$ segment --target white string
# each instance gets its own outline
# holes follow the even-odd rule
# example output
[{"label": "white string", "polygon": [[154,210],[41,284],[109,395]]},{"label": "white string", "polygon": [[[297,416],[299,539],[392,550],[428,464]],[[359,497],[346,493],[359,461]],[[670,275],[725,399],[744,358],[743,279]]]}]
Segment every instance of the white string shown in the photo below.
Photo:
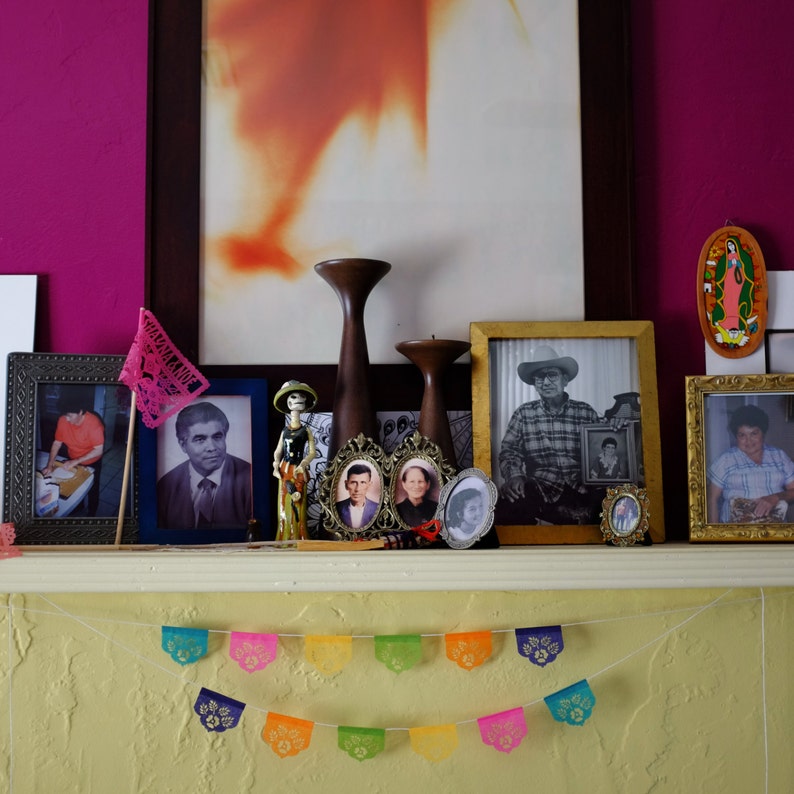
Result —
[{"label": "white string", "polygon": [[7,622],[8,636],[7,654],[8,660],[8,706],[9,728],[9,794],[13,794],[14,784],[14,733],[13,710],[13,607],[11,602],[13,595],[9,594]]},{"label": "white string", "polygon": [[769,788],[769,767],[768,742],[767,709],[766,686],[766,654],[765,631],[765,593],[764,588],[760,588],[761,596],[761,674],[762,696],[763,729],[764,747],[765,785],[764,791],[768,794]]},{"label": "white string", "polygon": [[[701,608],[698,605],[673,609],[594,619],[557,624],[562,628],[567,628],[612,623],[692,612]],[[163,624],[120,620],[116,618],[105,618],[97,616],[71,615],[71,617],[89,620],[95,623],[111,623],[115,625],[159,629]],[[64,611],[41,610],[29,607],[17,607],[16,611],[25,613],[56,616],[63,615]],[[715,608],[762,601],[760,595],[732,601],[728,604],[718,604]],[[450,632],[419,633],[403,632],[424,638],[444,637]],[[303,638],[317,635],[307,635],[300,633],[275,633],[278,638]],[[794,596],[794,589],[766,596],[767,599]],[[231,635],[238,632],[231,630],[206,629],[209,634]],[[484,630],[494,634],[511,634],[515,632],[515,628]],[[356,635],[330,635],[334,636],[350,636],[354,639],[372,639],[381,635],[358,634]],[[9,609],[4,605],[0,605],[0,609]],[[477,633],[476,629],[465,633]],[[257,632],[273,634],[273,632]]]},{"label": "white string", "polygon": [[42,594],[38,594],[42,599],[56,609],[58,612],[83,626],[112,644],[123,649],[140,660],[149,664],[184,684],[189,684],[195,687],[199,685],[184,678],[176,673],[142,654],[136,650],[116,640],[87,623],[78,616],[75,616],[48,599]]},{"label": "white string", "polygon": [[[73,615],[48,599],[42,594],[38,594],[44,601],[56,609],[63,615],[77,622],[84,627],[102,637],[107,641],[125,650],[143,662],[148,663],[179,681],[185,684],[190,684],[195,688],[201,685],[187,680],[135,650],[93,627],[77,616]],[[713,607],[726,596],[733,592],[733,588],[726,591],[709,603],[698,608],[696,612],[674,626],[615,662],[588,676],[586,680],[590,680],[619,665],[629,660],[647,648],[673,633],[707,610]],[[271,710],[247,704],[246,708],[266,715]],[[525,709],[544,701],[542,697],[515,708]],[[456,727],[477,722],[479,718],[474,718],[453,723]],[[339,728],[339,725],[314,721],[314,725],[330,728]],[[386,727],[384,731],[397,731],[408,732],[410,728],[400,727]]]}]

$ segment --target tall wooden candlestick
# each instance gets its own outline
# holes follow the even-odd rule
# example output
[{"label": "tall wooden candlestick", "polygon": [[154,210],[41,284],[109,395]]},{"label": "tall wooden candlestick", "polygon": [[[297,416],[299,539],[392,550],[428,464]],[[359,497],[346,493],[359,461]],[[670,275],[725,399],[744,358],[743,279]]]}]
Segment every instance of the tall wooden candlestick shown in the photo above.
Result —
[{"label": "tall wooden candlestick", "polygon": [[439,339],[400,342],[395,345],[396,350],[406,357],[420,369],[424,379],[424,391],[420,411],[418,431],[433,441],[439,446],[446,461],[457,469],[458,466],[442,392],[442,374],[454,361],[469,350],[471,346],[469,342]]},{"label": "tall wooden candlestick", "polygon": [[366,301],[372,289],[391,270],[391,264],[380,260],[352,258],[323,261],[317,264],[314,269],[335,291],[340,301],[343,314],[342,337],[334,397],[332,425],[327,459],[333,459],[340,447],[360,433],[377,441],[377,419],[371,397],[369,377],[369,361],[364,322],[364,312]]}]

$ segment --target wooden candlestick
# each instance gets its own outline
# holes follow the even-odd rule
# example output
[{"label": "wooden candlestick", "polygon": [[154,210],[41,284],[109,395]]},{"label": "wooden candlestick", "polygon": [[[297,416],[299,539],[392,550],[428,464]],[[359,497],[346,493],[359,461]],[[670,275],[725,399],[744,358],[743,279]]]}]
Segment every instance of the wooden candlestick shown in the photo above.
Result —
[{"label": "wooden candlestick", "polygon": [[340,301],[343,314],[342,337],[334,397],[333,414],[328,454],[330,461],[347,441],[361,433],[377,442],[377,419],[371,397],[368,353],[364,322],[364,312],[366,301],[372,289],[392,269],[390,264],[381,260],[348,258],[324,261],[316,264],[314,269],[335,291]]},{"label": "wooden candlestick", "polygon": [[429,438],[438,445],[447,462],[457,469],[458,466],[442,392],[442,375],[446,368],[471,348],[470,342],[440,339],[402,341],[395,345],[396,350],[406,357],[419,368],[424,380],[424,389],[418,429],[421,434]]}]

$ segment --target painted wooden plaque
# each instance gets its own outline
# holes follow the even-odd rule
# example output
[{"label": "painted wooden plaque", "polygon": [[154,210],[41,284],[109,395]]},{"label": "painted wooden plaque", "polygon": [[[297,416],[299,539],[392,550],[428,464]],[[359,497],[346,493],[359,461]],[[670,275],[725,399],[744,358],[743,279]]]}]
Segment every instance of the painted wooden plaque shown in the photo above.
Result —
[{"label": "painted wooden plaque", "polygon": [[754,352],[763,340],[767,317],[768,290],[765,263],[760,247],[751,233],[737,226],[726,226],[715,231],[705,243],[701,251],[698,269],[698,309],[701,329],[711,348],[720,355],[729,358],[742,358]]}]

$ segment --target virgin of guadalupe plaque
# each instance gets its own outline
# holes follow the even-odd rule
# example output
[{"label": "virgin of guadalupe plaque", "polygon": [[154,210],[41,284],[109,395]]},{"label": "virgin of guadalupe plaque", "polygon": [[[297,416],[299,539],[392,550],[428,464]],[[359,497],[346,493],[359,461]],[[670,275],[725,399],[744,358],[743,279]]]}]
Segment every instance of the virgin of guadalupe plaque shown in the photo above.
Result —
[{"label": "virgin of guadalupe plaque", "polygon": [[726,226],[714,232],[706,241],[701,251],[698,269],[698,309],[701,329],[710,347],[718,354],[727,358],[742,358],[754,352],[763,340],[767,317],[768,290],[765,263],[760,247],[751,233],[738,226]]}]

